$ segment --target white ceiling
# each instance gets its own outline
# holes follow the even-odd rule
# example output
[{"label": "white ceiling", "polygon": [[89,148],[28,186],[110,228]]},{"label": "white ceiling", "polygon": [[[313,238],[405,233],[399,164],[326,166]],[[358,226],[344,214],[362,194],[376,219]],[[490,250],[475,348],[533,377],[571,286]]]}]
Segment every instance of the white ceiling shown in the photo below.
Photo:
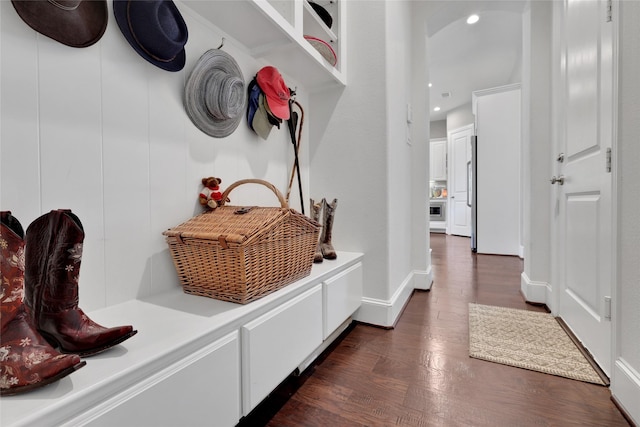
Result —
[{"label": "white ceiling", "polygon": [[[472,91],[490,88],[520,81],[522,42],[522,16],[527,0],[500,0],[496,1],[472,0],[428,0],[425,5],[426,18],[429,40],[429,78],[432,85],[430,89],[430,121],[443,120],[449,111],[471,102]],[[467,17],[474,13],[480,15],[480,20],[472,25],[466,24]],[[442,109],[438,112],[432,111],[436,105]],[[450,97],[443,97],[442,93],[450,93]]]}]

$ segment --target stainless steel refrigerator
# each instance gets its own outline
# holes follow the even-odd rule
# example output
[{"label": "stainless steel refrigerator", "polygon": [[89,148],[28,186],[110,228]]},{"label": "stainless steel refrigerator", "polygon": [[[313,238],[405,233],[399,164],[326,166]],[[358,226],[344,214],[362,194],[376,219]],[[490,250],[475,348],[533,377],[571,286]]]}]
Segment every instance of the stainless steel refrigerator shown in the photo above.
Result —
[{"label": "stainless steel refrigerator", "polygon": [[471,208],[471,249],[478,254],[519,255],[523,251],[520,241],[522,210],[521,165],[520,89],[513,86],[499,88],[476,96],[476,117],[475,136],[471,136],[471,160],[468,166],[468,203]]}]

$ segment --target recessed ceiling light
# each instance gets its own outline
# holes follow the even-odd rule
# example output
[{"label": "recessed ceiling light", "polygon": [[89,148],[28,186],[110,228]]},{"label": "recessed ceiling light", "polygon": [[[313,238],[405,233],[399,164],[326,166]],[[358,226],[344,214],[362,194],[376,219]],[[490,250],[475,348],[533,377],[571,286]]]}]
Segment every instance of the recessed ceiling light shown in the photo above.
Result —
[{"label": "recessed ceiling light", "polygon": [[479,21],[479,16],[475,14],[468,16],[466,23],[467,21],[467,24],[473,24]]},{"label": "recessed ceiling light", "polygon": [[434,107],[433,111],[438,112],[436,111],[440,111],[440,107],[436,106],[437,107]]},{"label": "recessed ceiling light", "polygon": [[428,87],[432,87],[432,83],[428,83]]}]

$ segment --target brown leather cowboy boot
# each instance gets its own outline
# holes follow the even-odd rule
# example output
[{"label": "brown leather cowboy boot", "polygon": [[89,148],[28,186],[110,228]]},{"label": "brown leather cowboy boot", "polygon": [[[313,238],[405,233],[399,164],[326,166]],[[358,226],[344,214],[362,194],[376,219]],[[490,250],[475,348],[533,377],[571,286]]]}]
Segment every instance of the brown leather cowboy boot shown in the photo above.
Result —
[{"label": "brown leather cowboy boot", "polygon": [[0,337],[0,395],[10,395],[24,392],[50,384],[68,375],[86,364],[78,355],[63,355],[57,352],[36,330],[25,310],[23,302],[25,257],[23,228],[17,219],[8,211],[0,212],[0,271],[0,318],[1,322]]},{"label": "brown leather cowboy boot", "polygon": [[324,198],[323,201],[323,225],[322,234],[320,240],[322,254],[325,259],[337,259],[337,254],[332,245],[332,229],[334,220],[335,210],[337,206],[337,199],[334,199],[330,205]]},{"label": "brown leather cowboy boot", "polygon": [[78,286],[84,236],[82,225],[78,217],[69,210],[55,210],[38,218],[27,228],[26,237],[25,302],[40,333],[54,346],[58,346],[63,353],[75,353],[81,356],[89,356],[103,351],[124,341],[137,333],[131,325],[106,328],[92,321],[78,306],[79,301]]},{"label": "brown leather cowboy boot", "polygon": [[[319,222],[320,220],[320,216],[322,209],[324,199],[316,204],[313,199],[310,199],[310,207],[311,217],[314,221]],[[318,241],[315,252],[313,262],[316,263],[323,263],[323,258],[320,241]]]}]

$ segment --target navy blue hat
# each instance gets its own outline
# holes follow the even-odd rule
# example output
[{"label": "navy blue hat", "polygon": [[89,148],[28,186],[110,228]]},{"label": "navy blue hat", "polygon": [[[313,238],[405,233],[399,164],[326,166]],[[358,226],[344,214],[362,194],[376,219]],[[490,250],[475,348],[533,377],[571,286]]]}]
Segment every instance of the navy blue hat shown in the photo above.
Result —
[{"label": "navy blue hat", "polygon": [[247,120],[248,124],[251,129],[254,130],[252,124],[254,116],[259,106],[259,97],[261,90],[254,77],[250,83],[248,87],[248,97]]},{"label": "navy blue hat", "polygon": [[183,69],[186,61],[186,56],[184,48],[188,38],[188,31],[185,21],[172,0],[114,0],[113,5],[115,18],[122,33],[133,48],[146,60],[162,69],[174,72]]}]

